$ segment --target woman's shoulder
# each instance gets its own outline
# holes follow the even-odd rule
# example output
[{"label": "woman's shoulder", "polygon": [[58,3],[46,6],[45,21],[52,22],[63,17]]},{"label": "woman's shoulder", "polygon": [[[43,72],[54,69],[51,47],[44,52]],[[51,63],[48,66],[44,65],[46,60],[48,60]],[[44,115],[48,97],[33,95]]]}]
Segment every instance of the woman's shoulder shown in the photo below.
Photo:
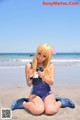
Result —
[{"label": "woman's shoulder", "polygon": [[25,67],[27,68],[31,68],[32,64],[30,61],[29,63],[27,63]]}]

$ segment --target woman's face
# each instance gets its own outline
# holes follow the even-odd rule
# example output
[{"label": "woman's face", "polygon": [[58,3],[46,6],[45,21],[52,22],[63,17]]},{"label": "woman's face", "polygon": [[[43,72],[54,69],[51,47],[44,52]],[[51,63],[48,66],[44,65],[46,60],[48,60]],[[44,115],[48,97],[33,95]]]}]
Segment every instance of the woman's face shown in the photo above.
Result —
[{"label": "woman's face", "polygon": [[42,63],[46,60],[46,55],[41,54],[43,53],[38,53],[37,56],[37,62],[41,64]]}]

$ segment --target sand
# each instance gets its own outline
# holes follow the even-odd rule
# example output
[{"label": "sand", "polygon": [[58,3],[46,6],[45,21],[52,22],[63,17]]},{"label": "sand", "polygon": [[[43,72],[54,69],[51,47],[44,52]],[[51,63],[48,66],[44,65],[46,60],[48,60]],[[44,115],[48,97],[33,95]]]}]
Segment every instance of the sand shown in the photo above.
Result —
[{"label": "sand", "polygon": [[[12,120],[80,120],[80,80],[79,82],[80,74],[80,66],[56,66],[55,73],[55,84],[50,88],[52,88],[52,92],[57,96],[66,97],[70,98],[74,101],[76,106],[75,109],[68,108],[60,108],[60,110],[54,115],[45,115],[44,113],[40,115],[32,115],[29,111],[21,110],[16,110],[12,111]],[[31,88],[26,85],[25,74],[25,69],[23,68],[13,68],[9,69],[0,69],[0,110],[1,112],[1,108],[10,108],[12,101],[23,97],[27,97],[29,96],[30,90]],[[0,111],[0,115],[1,117],[1,113]]]},{"label": "sand", "polygon": [[[12,120],[80,120],[80,86],[70,86],[60,85],[56,85],[54,86],[53,84],[52,89],[52,93],[53,91],[56,96],[67,97],[71,98],[75,103],[76,107],[73,109],[66,107],[68,108],[60,108],[60,110],[54,115],[45,115],[44,113],[40,115],[34,115],[32,114],[28,111],[22,110],[24,109],[20,110],[19,109],[12,111]],[[6,89],[0,88],[0,107],[8,108],[10,107],[13,100],[24,97],[28,97],[30,90],[30,88],[26,86],[22,87],[15,88],[4,88]]]}]

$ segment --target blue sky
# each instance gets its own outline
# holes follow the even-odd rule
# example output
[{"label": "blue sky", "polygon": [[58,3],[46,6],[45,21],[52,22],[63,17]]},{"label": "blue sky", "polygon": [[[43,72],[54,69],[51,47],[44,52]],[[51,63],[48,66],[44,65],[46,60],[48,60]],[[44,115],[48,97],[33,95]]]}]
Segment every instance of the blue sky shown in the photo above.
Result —
[{"label": "blue sky", "polygon": [[[58,52],[80,52],[80,5],[72,6],[43,6],[42,4],[42,0],[0,0],[0,52],[35,52],[36,49],[39,44],[44,43],[49,43],[50,45],[55,47],[57,53]],[[43,0],[46,1],[55,1],[53,0]],[[77,1],[79,0],[75,0],[73,1]],[[60,0],[56,0],[58,1]],[[63,1],[65,0],[61,0]]]}]

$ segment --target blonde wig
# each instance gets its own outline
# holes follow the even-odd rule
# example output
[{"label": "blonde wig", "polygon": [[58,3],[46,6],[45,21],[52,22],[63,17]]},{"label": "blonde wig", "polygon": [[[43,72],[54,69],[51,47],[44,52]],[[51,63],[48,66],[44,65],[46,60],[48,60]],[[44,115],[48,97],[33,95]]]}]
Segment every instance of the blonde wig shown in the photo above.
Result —
[{"label": "blonde wig", "polygon": [[42,45],[38,45],[40,46],[38,47],[34,58],[32,62],[32,68],[34,71],[35,73],[37,66],[37,57],[38,53],[40,53],[46,56],[46,58],[43,64],[44,66],[44,71],[46,75],[50,75],[50,63],[52,55],[52,49],[50,45],[46,44],[40,44]]}]

